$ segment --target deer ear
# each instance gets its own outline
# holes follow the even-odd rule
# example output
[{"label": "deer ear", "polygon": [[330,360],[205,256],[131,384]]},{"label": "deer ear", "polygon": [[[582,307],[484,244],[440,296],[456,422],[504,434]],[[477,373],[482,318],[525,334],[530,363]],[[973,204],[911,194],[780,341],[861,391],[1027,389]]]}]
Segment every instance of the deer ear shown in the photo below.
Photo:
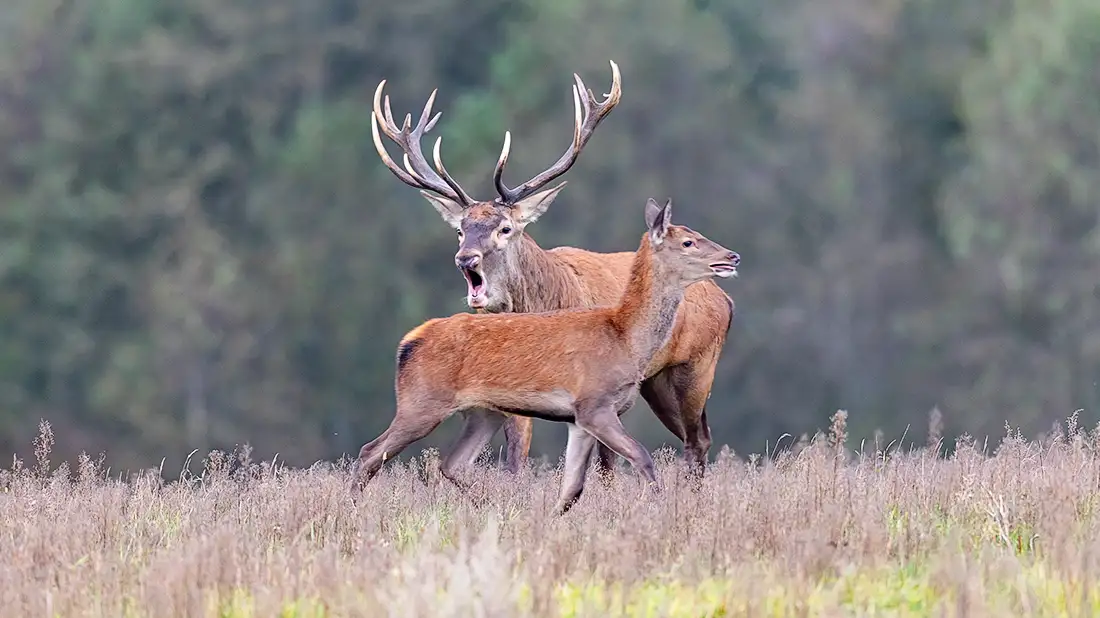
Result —
[{"label": "deer ear", "polygon": [[663,241],[668,232],[671,222],[671,214],[672,204],[671,199],[667,200],[664,206],[658,206],[657,202],[649,198],[646,205],[645,218],[652,244],[658,245]]},{"label": "deer ear", "polygon": [[565,181],[552,188],[532,195],[517,202],[513,207],[517,215],[516,221],[520,226],[525,226],[537,220],[548,208],[562,188],[568,183]]},{"label": "deer ear", "polygon": [[646,203],[645,212],[645,221],[647,229],[651,229],[654,225],[661,210],[661,208],[653,198],[648,198]]},{"label": "deer ear", "polygon": [[463,207],[455,201],[435,194],[427,191],[421,190],[420,194],[428,200],[446,222],[456,230],[461,229],[461,223],[464,211]]}]

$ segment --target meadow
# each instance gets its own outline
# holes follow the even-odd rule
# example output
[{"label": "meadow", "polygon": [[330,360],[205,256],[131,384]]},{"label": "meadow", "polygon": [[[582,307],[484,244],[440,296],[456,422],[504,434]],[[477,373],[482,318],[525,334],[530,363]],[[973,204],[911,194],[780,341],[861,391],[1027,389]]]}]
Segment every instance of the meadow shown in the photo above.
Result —
[{"label": "meadow", "polygon": [[1100,431],[1078,427],[1076,415],[1041,439],[1029,440],[1010,430],[990,442],[968,438],[919,446],[900,441],[848,444],[843,413],[835,415],[829,431],[798,440],[786,438],[765,456],[744,457],[721,449],[700,483],[689,482],[673,450],[657,454],[663,493],[643,496],[640,480],[624,463],[606,486],[593,473],[579,503],[563,518],[550,516],[561,473],[550,465],[525,469],[516,477],[483,463],[470,492],[462,493],[440,476],[438,452],[411,449],[411,458],[390,462],[357,501],[347,493],[347,460],[300,469],[251,460],[247,446],[232,453],[213,452],[177,476],[153,469],[122,476],[85,456],[71,466],[50,463],[51,427],[41,424],[34,461],[14,461],[0,476],[0,603],[4,616],[271,616],[324,617],[347,616],[605,616],[1074,616],[1100,613],[1099,571]]}]

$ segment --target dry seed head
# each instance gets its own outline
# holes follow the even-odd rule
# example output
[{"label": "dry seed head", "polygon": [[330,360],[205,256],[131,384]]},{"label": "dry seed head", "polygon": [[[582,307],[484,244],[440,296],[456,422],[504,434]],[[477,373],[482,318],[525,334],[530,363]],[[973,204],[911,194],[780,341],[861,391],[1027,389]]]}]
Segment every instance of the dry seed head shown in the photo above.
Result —
[{"label": "dry seed head", "polygon": [[929,448],[935,449],[938,454],[939,448],[942,440],[944,424],[943,423],[943,415],[937,405],[929,413],[929,429],[928,444]]},{"label": "dry seed head", "polygon": [[847,439],[846,419],[848,414],[846,410],[837,410],[835,414],[831,417],[831,422],[829,438],[829,445],[838,450],[843,449]]}]

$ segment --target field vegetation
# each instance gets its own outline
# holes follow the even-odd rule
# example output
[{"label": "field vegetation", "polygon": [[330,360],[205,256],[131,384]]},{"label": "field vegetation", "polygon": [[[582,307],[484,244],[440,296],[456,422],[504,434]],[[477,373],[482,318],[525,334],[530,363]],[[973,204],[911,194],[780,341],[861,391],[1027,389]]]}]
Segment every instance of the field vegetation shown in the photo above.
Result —
[{"label": "field vegetation", "polygon": [[608,485],[593,481],[574,510],[561,519],[550,516],[561,472],[550,465],[530,466],[516,477],[485,464],[473,489],[464,495],[438,474],[439,455],[431,448],[407,460],[391,461],[355,503],[347,490],[347,460],[293,470],[274,461],[252,462],[247,445],[231,453],[213,452],[175,477],[155,469],[126,475],[84,456],[73,466],[51,463],[52,429],[41,424],[33,463],[16,460],[0,477],[0,598],[6,616],[592,616],[1091,615],[1100,610],[1100,586],[1097,582],[1100,432],[1078,428],[1076,416],[1037,441],[1008,430],[996,446],[964,436],[955,443],[914,446],[899,441],[846,445],[846,414],[838,411],[828,432],[799,440],[786,439],[764,456],[741,457],[724,449],[698,484],[687,480],[680,459],[667,449],[657,457],[664,490],[658,497],[642,496],[640,479],[624,467]]},{"label": "field vegetation", "polygon": [[[946,413],[944,435],[1000,436],[1005,419],[1030,438],[1076,409],[1100,410],[1100,210],[1100,4],[1095,0],[613,0],[549,2],[545,0],[6,0],[0,4],[0,279],[0,459],[15,452],[28,461],[40,417],[55,423],[55,460],[104,451],[115,468],[181,470],[186,455],[253,444],[253,458],[302,467],[352,452],[389,423],[395,351],[401,335],[427,319],[468,311],[455,233],[423,197],[388,171],[371,143],[372,93],[383,78],[397,120],[419,112],[434,88],[440,121],[421,143],[430,159],[436,138],[449,173],[477,198],[493,198],[492,173],[508,130],[512,139],[505,183],[520,183],[553,163],[571,141],[573,72],[601,97],[611,84],[610,60],[621,68],[622,98],[562,180],[569,183],[528,232],[544,249],[563,245],[608,252],[634,250],[641,230],[638,212],[648,198],[675,200],[678,219],[743,255],[741,278],[723,285],[737,306],[716,373],[707,415],[714,442],[747,454],[784,434],[812,433],[837,408],[851,409],[850,436],[870,441],[875,427],[896,438],[936,406]],[[644,408],[627,419],[629,432],[653,449],[676,438]],[[557,460],[565,432],[537,422],[531,452]],[[420,446],[444,446],[455,436],[444,426]]]}]

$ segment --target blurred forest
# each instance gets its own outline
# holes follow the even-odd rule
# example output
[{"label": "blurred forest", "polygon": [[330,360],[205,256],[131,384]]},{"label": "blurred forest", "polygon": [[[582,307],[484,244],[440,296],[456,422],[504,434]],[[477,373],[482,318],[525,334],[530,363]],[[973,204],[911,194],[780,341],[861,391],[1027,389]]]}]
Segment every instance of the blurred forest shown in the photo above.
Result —
[{"label": "blurred forest", "polygon": [[[257,454],[301,465],[354,452],[393,417],[394,348],[402,333],[427,318],[464,311],[464,281],[452,263],[457,238],[425,200],[386,171],[370,143],[370,98],[383,77],[396,114],[417,113],[434,87],[447,169],[475,196],[492,196],[491,173],[506,129],[513,135],[507,181],[515,183],[550,165],[570,142],[572,72],[601,96],[611,82],[609,58],[622,68],[623,96],[565,178],[570,184],[529,232],[544,248],[565,244],[603,251],[635,249],[646,197],[673,197],[678,219],[742,254],[741,278],[722,284],[738,306],[708,409],[714,440],[740,453],[761,452],[783,434],[812,433],[843,407],[855,442],[876,430],[922,440],[933,407],[943,412],[945,434],[1001,435],[1006,420],[1034,434],[1080,409],[1090,423],[1100,400],[1100,5],[1091,0],[403,0],[5,0],[0,21],[0,452],[27,451],[41,417],[53,423],[57,456],[104,452],[115,467],[178,465],[189,452],[249,442]],[[648,448],[679,444],[640,401],[625,421]],[[532,455],[560,456],[563,426],[537,421]],[[454,419],[412,450],[449,443],[459,423]]]}]

